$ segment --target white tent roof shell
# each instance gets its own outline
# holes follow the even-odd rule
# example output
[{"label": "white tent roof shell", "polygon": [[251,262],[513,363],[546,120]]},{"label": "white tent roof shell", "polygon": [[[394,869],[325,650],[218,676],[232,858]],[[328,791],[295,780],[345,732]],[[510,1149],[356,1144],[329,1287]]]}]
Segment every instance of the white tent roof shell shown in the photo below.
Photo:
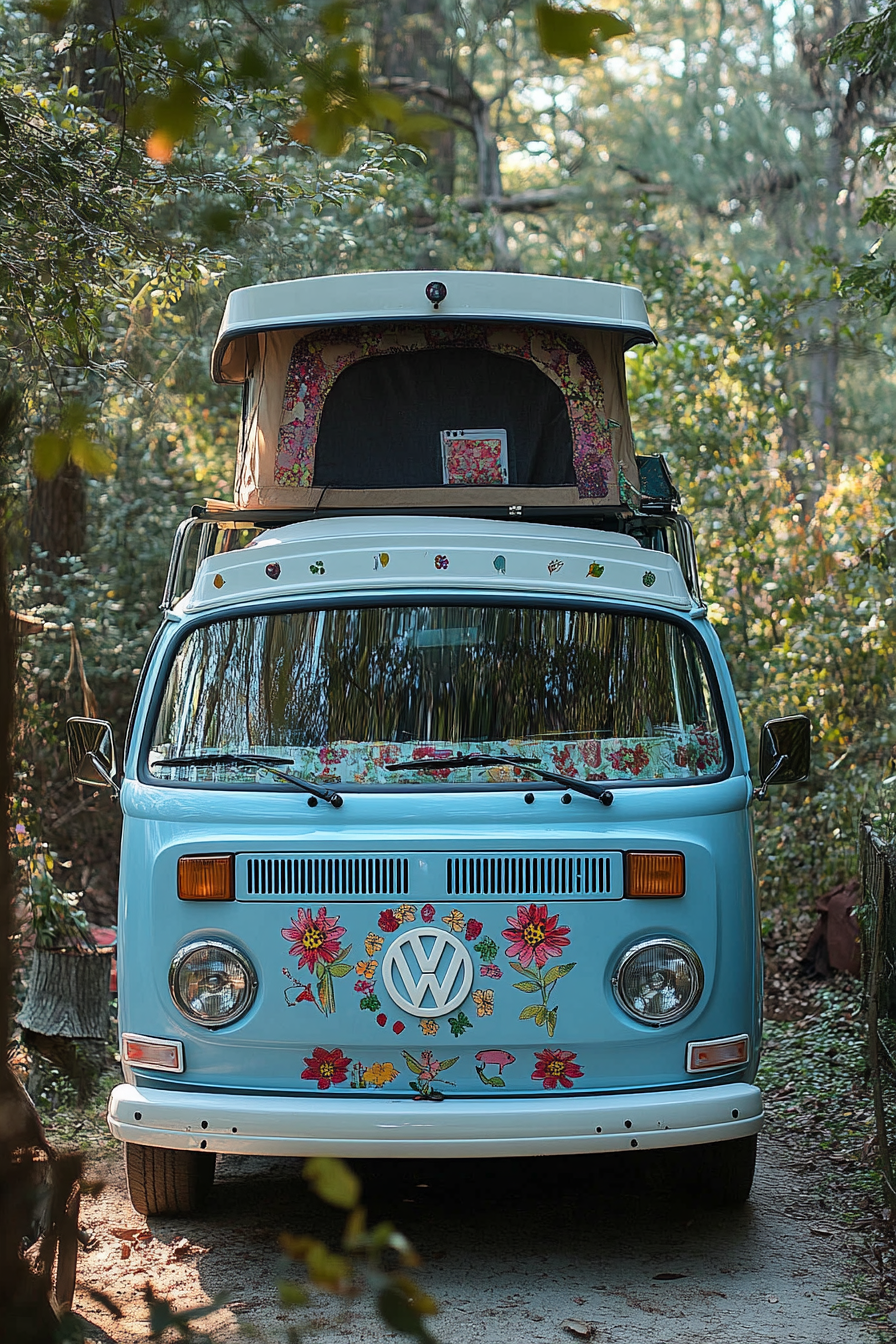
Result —
[{"label": "white tent roof shell", "polygon": [[[343,274],[263,284],[235,290],[229,296],[212,355],[212,375],[216,382],[244,382],[247,366],[243,337],[264,331],[370,321],[469,320],[556,324],[619,330],[626,350],[635,344],[656,343],[640,289],[630,286],[599,281],[497,272],[429,271],[405,271]],[[448,292],[436,311],[425,291],[432,281],[441,281]]]}]

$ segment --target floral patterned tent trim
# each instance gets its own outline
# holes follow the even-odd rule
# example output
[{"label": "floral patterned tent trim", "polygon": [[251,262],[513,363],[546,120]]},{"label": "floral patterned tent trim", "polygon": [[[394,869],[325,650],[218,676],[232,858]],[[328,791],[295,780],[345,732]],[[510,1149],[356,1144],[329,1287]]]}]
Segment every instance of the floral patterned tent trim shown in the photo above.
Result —
[{"label": "floral patterned tent trim", "polygon": [[[450,779],[454,782],[508,782],[531,779],[523,770],[518,772],[508,766],[469,766],[446,771],[432,770],[419,774],[387,771],[387,765],[461,753],[504,754],[532,757],[540,767],[574,778],[593,781],[632,779],[683,779],[704,777],[717,773],[724,758],[717,731],[696,724],[684,733],[676,731],[663,736],[547,742],[542,739],[493,741],[437,742],[415,747],[397,743],[341,741],[320,747],[293,747],[281,743],[233,747],[238,750],[289,752],[298,773],[314,782],[375,784],[426,783]],[[245,770],[229,773],[227,767],[209,765],[206,769],[215,779],[246,778]],[[199,767],[176,767],[175,777],[196,778]],[[259,773],[259,778],[270,783],[270,777]]]},{"label": "floral patterned tent trim", "polygon": [[612,447],[601,381],[591,356],[579,342],[567,334],[550,328],[494,327],[481,323],[401,325],[385,327],[363,324],[331,328],[301,337],[293,348],[286,380],[274,475],[275,485],[307,488],[313,485],[315,447],[324,403],[338,376],[354,363],[366,358],[440,347],[482,349],[532,362],[560,388],[566,402],[572,431],[574,472],[580,498],[604,498],[614,477]]}]

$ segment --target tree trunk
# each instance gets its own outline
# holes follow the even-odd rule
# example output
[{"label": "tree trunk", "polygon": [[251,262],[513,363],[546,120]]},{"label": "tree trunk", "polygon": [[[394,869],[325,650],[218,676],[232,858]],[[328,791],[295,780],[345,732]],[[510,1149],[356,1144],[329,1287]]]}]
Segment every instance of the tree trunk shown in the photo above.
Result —
[{"label": "tree trunk", "polygon": [[88,950],[61,948],[37,948],[33,950],[26,997],[17,1019],[22,1027],[45,1036],[61,1036],[74,1039],[91,1038],[106,1040],[110,1021],[109,992],[113,947],[102,947]]},{"label": "tree trunk", "polygon": [[[376,24],[371,46],[373,74],[387,80],[404,77],[446,86],[450,91],[452,84],[451,62],[446,57],[445,15],[440,0],[381,0],[374,10]],[[453,194],[455,170],[455,131],[448,129],[430,134],[427,153],[436,189],[444,196]]]},{"label": "tree trunk", "polygon": [[68,554],[81,556],[84,552],[86,543],[86,492],[83,472],[69,461],[58,474],[49,479],[37,479],[32,492],[30,514],[30,536],[33,564],[35,551],[46,552],[48,568],[59,573],[61,558]]},{"label": "tree trunk", "polygon": [[[103,1068],[110,1021],[109,989],[113,947],[90,950],[34,948],[32,957],[26,997],[16,1020],[23,1029],[23,1039],[29,1050],[56,1064],[76,1083],[81,1099],[89,1096]],[[39,1096],[46,1075],[40,1060],[33,1060],[28,1089],[33,1098]]]}]

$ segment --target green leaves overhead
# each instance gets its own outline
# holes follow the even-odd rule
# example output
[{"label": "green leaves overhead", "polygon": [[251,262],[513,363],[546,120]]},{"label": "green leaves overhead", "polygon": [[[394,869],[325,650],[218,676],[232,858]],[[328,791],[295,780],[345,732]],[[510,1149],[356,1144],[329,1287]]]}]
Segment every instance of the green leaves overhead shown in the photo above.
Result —
[{"label": "green leaves overhead", "polygon": [[538,3],[536,7],[536,21],[539,38],[545,52],[559,58],[587,59],[593,55],[602,53],[605,44],[613,39],[631,35],[634,31],[633,26],[614,12],[588,9],[580,10],[562,9],[547,3]]},{"label": "green leaves overhead", "polygon": [[303,1168],[303,1176],[320,1199],[339,1208],[350,1209],[358,1202],[360,1195],[360,1182],[355,1174],[344,1162],[336,1158],[317,1157],[308,1159]]},{"label": "green leaves overhead", "polygon": [[34,438],[32,463],[35,475],[45,480],[54,476],[70,461],[90,476],[101,477],[111,474],[115,467],[114,457],[110,449],[94,439],[88,430],[88,411],[82,402],[71,402],[64,405],[58,426],[38,434]]}]

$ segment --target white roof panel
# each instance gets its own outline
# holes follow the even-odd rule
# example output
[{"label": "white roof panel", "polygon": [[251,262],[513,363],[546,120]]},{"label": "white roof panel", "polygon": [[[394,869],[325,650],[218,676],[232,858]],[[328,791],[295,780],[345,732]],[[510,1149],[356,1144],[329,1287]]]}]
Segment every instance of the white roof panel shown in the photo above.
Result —
[{"label": "white roof panel", "polygon": [[322,519],[269,530],[244,549],[212,557],[201,563],[193,589],[178,607],[185,614],[292,596],[330,600],[339,595],[374,598],[413,594],[435,599],[440,591],[496,595],[515,600],[523,596],[622,600],[687,611],[694,606],[677,561],[667,554],[642,549],[635,539],[621,534],[562,527],[435,517],[380,516]]},{"label": "white roof panel", "polygon": [[[268,330],[368,321],[473,320],[560,324],[619,330],[627,347],[643,343],[655,343],[641,291],[631,286],[597,281],[511,273],[451,271],[442,272],[406,271],[330,275],[258,285],[233,291],[228,298],[212,357],[212,377],[223,382],[222,365],[228,347],[241,337]],[[435,282],[443,285],[447,293],[436,308],[425,291]]]}]

